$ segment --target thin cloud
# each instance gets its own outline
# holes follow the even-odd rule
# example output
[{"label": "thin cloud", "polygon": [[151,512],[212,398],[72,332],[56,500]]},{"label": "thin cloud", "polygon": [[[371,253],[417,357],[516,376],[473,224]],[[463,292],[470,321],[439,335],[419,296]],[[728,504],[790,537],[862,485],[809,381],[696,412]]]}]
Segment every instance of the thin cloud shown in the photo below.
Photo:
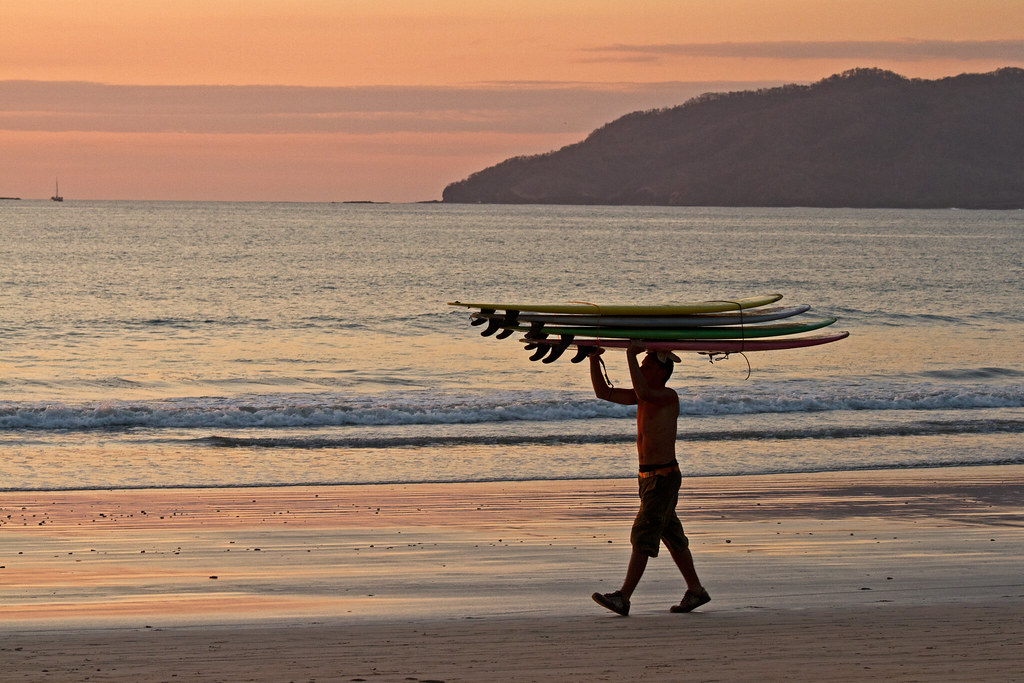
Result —
[{"label": "thin cloud", "polygon": [[584,133],[630,111],[675,105],[709,91],[750,89],[780,84],[761,82],[677,82],[638,84],[550,83],[495,83],[458,87],[143,86],[74,82],[0,81],[0,130],[63,132],[240,134],[285,134],[328,133],[356,134],[492,132],[510,134]]},{"label": "thin cloud", "polygon": [[967,40],[961,41],[908,39],[895,41],[785,41],[655,44],[618,44],[593,48],[587,53],[600,56],[590,58],[596,61],[629,61],[645,57],[663,58],[668,57],[758,58],[797,61],[823,59],[886,59],[910,62],[934,59],[945,59],[961,61],[998,60],[1016,63],[1024,61],[1024,39],[1012,40]]}]

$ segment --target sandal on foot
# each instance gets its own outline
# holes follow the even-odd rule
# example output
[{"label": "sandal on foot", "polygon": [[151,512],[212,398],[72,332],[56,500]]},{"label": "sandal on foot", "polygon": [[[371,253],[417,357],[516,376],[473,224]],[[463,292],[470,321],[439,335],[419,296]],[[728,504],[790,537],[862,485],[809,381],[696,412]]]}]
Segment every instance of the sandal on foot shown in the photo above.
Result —
[{"label": "sandal on foot", "polygon": [[679,604],[671,606],[670,612],[675,613],[686,613],[691,611],[700,606],[710,602],[711,598],[706,590],[702,587],[696,590],[690,589],[687,590]]},{"label": "sandal on foot", "polygon": [[630,602],[622,596],[621,591],[616,591],[608,594],[596,593],[592,595],[593,600],[602,606],[622,616],[628,616],[630,607]]}]

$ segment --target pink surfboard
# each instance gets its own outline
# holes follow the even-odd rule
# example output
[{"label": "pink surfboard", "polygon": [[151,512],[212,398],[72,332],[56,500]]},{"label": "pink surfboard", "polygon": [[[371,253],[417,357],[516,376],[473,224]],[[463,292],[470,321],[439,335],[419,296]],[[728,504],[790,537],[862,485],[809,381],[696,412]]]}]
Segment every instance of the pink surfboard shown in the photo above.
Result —
[{"label": "pink surfboard", "polygon": [[[843,331],[834,333],[799,337],[736,340],[691,340],[643,341],[645,349],[653,351],[686,351],[706,354],[735,353],[803,348],[827,344],[847,338],[850,332]],[[522,339],[529,349],[534,348],[538,349],[530,360],[543,360],[548,363],[559,358],[568,346],[575,346],[580,350],[572,362],[580,362],[593,348],[628,348],[632,342],[626,339],[567,338],[558,337],[543,339]]]}]

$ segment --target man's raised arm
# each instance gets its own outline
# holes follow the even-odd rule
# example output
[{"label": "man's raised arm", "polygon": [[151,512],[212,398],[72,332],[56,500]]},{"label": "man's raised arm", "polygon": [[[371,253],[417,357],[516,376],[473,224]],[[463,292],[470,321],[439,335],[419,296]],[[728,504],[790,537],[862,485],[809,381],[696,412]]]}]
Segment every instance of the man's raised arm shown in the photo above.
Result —
[{"label": "man's raised arm", "polygon": [[642,343],[634,340],[627,350],[627,360],[635,396],[639,401],[655,404],[667,404],[678,400],[678,396],[675,391],[664,386],[652,386],[642,371],[637,356],[646,349]]},{"label": "man's raised arm", "polygon": [[637,405],[637,394],[631,389],[618,389],[611,387],[605,377],[601,365],[600,354],[604,351],[600,349],[589,355],[590,367],[590,375],[595,394],[600,399],[624,405]]}]

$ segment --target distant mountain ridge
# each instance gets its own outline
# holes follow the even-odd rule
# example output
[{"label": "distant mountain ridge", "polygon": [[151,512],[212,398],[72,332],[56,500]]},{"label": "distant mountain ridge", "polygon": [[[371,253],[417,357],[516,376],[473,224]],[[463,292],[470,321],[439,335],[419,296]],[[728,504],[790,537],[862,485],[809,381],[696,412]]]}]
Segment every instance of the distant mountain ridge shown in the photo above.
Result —
[{"label": "distant mountain ridge", "polygon": [[909,79],[889,71],[863,68],[844,72],[810,85],[789,85],[765,90],[706,94],[677,107],[630,113],[594,131],[585,140],[546,154],[511,158],[446,187],[442,196],[445,203],[506,203],[713,206],[762,206],[964,208],[1024,208],[1024,69],[1004,68],[987,74],[968,74],[935,80]]}]

